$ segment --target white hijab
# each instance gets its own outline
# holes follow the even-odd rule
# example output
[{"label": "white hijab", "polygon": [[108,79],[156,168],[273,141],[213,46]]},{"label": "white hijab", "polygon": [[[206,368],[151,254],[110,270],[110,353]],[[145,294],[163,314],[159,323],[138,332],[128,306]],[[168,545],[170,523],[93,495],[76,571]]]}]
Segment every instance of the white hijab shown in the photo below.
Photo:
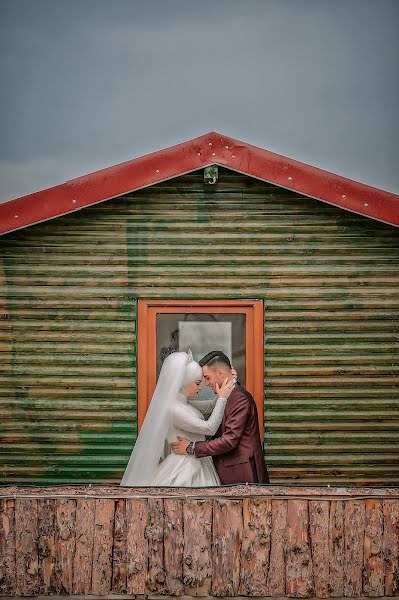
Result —
[{"label": "white hijab", "polygon": [[164,361],[152,399],[121,482],[121,486],[151,486],[160,461],[163,455],[164,444],[169,427],[172,423],[173,409],[178,395],[184,386],[194,381],[202,375],[202,371],[200,365],[194,361],[190,350],[189,353],[177,352],[170,354]]}]

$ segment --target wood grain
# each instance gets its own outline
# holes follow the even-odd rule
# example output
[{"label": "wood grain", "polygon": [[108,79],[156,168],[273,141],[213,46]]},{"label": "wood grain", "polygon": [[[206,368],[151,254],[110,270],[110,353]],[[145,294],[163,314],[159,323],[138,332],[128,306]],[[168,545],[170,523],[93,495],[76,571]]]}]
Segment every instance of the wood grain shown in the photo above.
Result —
[{"label": "wood grain", "polygon": [[364,501],[350,500],[345,503],[344,524],[344,567],[343,571],[344,579],[344,596],[356,597],[362,595],[362,572],[363,566],[364,544],[365,506]]},{"label": "wood grain", "polygon": [[166,579],[165,584],[165,589],[167,594],[178,596],[184,593],[183,576],[183,562],[184,540],[183,517],[183,500],[165,499],[164,502],[164,559],[165,575]]},{"label": "wood grain", "polygon": [[287,500],[272,500],[272,518],[271,541],[270,559],[267,583],[267,596],[279,597],[280,596],[285,596],[286,592],[286,566],[285,553],[287,530]]},{"label": "wood grain", "polygon": [[0,594],[6,596],[11,596],[15,594],[17,585],[16,576],[16,536],[15,513],[15,499],[0,499]]},{"label": "wood grain", "polygon": [[148,498],[148,521],[146,529],[146,537],[148,541],[148,571],[147,586],[149,591],[153,593],[160,594],[164,593],[165,587],[164,556],[163,542],[164,530],[163,500]]},{"label": "wood grain", "polygon": [[242,500],[214,500],[213,505],[213,533],[212,537],[213,549],[212,557],[213,567],[213,572],[212,593],[216,596],[233,596],[238,595],[240,580],[240,560],[243,526]]},{"label": "wood grain", "polygon": [[37,595],[39,587],[38,582],[38,539],[37,516],[37,500],[33,499],[17,499],[15,503],[16,545],[16,564],[17,594],[24,596],[32,596]]},{"label": "wood grain", "polygon": [[399,500],[391,499],[385,499],[383,502],[383,514],[384,524],[382,546],[382,554],[384,565],[384,573],[385,577],[384,588],[384,592],[386,596],[399,595]]},{"label": "wood grain", "polygon": [[339,598],[343,596],[344,584],[343,570],[344,558],[344,502],[340,500],[330,502],[329,533],[329,596]]},{"label": "wood grain", "polygon": [[141,597],[183,596],[196,597],[272,597],[321,598],[366,597],[379,598],[399,595],[399,502],[398,498],[370,497],[333,500],[324,497],[279,499],[265,497],[171,498],[93,498],[81,496],[74,498],[0,498],[0,592],[6,596],[107,596],[111,594]]},{"label": "wood grain", "polygon": [[193,596],[205,596],[210,595],[212,579],[212,500],[185,500],[183,507],[184,544],[183,559],[183,573],[184,593]]},{"label": "wood grain", "polygon": [[146,531],[148,516],[148,508],[146,499],[126,499],[127,546],[127,593],[132,595],[135,594],[145,594],[147,589],[146,585],[147,575],[148,547],[148,542],[146,536]]},{"label": "wood grain", "polygon": [[314,595],[314,588],[313,569],[309,533],[309,525],[308,502],[304,500],[288,500],[287,515],[286,569],[286,588],[287,596],[296,597],[309,597]]},{"label": "wood grain", "polygon": [[363,571],[363,596],[376,597],[384,595],[384,567],[382,555],[383,524],[384,520],[381,500],[365,500],[365,523],[364,546]]},{"label": "wood grain", "polygon": [[114,520],[115,504],[114,500],[104,499],[95,499],[95,506],[94,540],[93,553],[92,580],[91,592],[95,595],[105,595],[111,591],[112,571],[112,556],[113,538]]},{"label": "wood grain", "polygon": [[77,498],[75,531],[76,541],[73,568],[73,594],[89,594],[91,590],[91,582],[93,563],[93,553],[95,513],[95,499]]},{"label": "wood grain", "polygon": [[113,593],[118,594],[125,594],[127,590],[127,534],[126,511],[126,503],[124,499],[116,499],[114,527],[114,539],[112,563],[112,584],[111,588]]},{"label": "wood grain", "polygon": [[324,598],[329,596],[329,565],[330,561],[329,550],[329,515],[330,503],[327,501],[309,501],[310,539],[311,537],[311,553],[313,565],[314,585],[314,593],[317,598]]},{"label": "wood grain", "polygon": [[75,551],[75,528],[76,506],[76,501],[67,499],[59,499],[56,504],[55,517],[56,556],[55,577],[55,586],[58,594],[73,594],[73,567]]},{"label": "wood grain", "polygon": [[241,555],[240,588],[240,595],[255,596],[263,596],[267,595],[267,584],[269,568],[272,524],[272,501],[259,499],[243,499],[243,525]]},{"label": "wood grain", "polygon": [[49,594],[56,591],[55,573],[56,555],[55,526],[55,520],[56,500],[45,498],[38,500],[38,554],[39,594]]}]

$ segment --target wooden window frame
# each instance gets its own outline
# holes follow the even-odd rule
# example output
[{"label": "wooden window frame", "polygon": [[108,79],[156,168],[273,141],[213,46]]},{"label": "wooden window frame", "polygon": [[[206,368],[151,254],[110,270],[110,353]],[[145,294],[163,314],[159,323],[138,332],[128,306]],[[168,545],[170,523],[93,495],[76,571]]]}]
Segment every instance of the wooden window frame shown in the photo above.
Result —
[{"label": "wooden window frame", "polygon": [[246,314],[246,388],[253,396],[257,406],[261,436],[263,440],[264,395],[264,313],[262,300],[177,300],[173,299],[153,300],[139,299],[138,305],[137,356],[137,426],[139,431],[144,420],[156,383],[156,318],[158,314],[177,314],[181,313],[200,314],[214,313],[219,314]]}]

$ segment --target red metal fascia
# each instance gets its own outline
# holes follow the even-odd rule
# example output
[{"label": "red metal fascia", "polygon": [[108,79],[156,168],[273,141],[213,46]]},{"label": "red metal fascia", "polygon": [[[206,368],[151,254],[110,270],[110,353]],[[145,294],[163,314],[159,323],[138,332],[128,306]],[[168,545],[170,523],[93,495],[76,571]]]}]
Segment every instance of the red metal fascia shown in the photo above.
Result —
[{"label": "red metal fascia", "polygon": [[67,214],[93,204],[142,188],[202,167],[204,163],[200,150],[200,142],[192,140],[161,151],[157,152],[68,181],[61,185],[46,189],[5,203],[0,205],[0,233],[4,233]]},{"label": "red metal fascia", "polygon": [[262,180],[290,189],[299,193],[372,218],[394,225],[399,226],[399,196],[340,176],[279,155],[236,140],[215,134],[216,138],[214,145],[216,156],[223,153],[223,160],[216,162]]},{"label": "red metal fascia", "polygon": [[145,156],[71,180],[63,184],[4,203],[0,205],[0,233],[5,233],[75,211],[87,206],[187,173],[211,164],[218,164],[248,175],[372,218],[399,226],[399,196],[356,182],[217,133],[212,132],[197,138]]}]

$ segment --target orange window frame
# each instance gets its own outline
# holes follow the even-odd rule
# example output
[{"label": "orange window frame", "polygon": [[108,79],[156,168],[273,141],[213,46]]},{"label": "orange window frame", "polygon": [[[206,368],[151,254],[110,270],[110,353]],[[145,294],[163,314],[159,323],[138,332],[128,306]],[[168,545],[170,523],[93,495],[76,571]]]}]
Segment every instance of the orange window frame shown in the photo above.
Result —
[{"label": "orange window frame", "polygon": [[137,362],[137,407],[138,431],[141,428],[156,385],[156,318],[158,314],[188,313],[193,314],[209,313],[224,314],[246,314],[246,388],[253,396],[257,406],[261,437],[263,437],[264,389],[264,345],[263,300],[138,300]]}]

